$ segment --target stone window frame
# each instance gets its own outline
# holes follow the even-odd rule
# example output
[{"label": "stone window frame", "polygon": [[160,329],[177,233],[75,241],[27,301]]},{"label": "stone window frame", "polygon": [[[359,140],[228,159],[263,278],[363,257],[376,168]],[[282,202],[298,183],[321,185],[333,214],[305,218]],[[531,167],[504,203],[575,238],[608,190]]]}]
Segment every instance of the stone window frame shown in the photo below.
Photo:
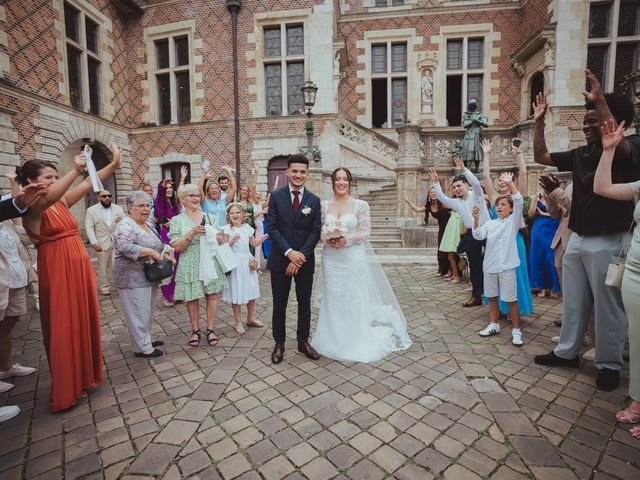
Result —
[{"label": "stone window frame", "polygon": [[415,47],[422,47],[423,37],[416,34],[415,28],[365,31],[363,39],[356,41],[356,47],[362,50],[364,54],[358,56],[358,64],[364,65],[364,69],[359,69],[356,74],[360,82],[356,87],[356,91],[361,97],[358,101],[358,110],[366,112],[357,116],[357,123],[372,129],[372,90],[371,81],[373,77],[371,70],[372,66],[371,49],[372,45],[384,43],[392,44],[397,43],[407,43],[407,119],[417,119],[420,113],[420,90],[416,91],[416,85],[420,85],[420,73],[417,67],[418,56]]},{"label": "stone window frame", "polygon": [[419,0],[404,0],[404,3],[401,5],[393,5],[393,0],[387,0],[386,5],[384,6],[376,6],[376,0],[363,0],[363,7],[371,12],[381,12],[402,10],[414,8],[412,7],[417,4]]},{"label": "stone window frame", "polygon": [[[494,42],[501,40],[501,33],[495,30],[492,23],[484,24],[452,25],[441,26],[439,34],[431,37],[431,43],[439,46],[438,53],[440,60],[434,73],[434,103],[433,108],[437,126],[446,126],[446,87],[447,67],[446,63],[447,53],[447,41],[465,37],[470,38],[484,38],[483,75],[483,115],[487,117],[490,125],[499,119],[499,109],[493,109],[490,105],[498,103],[499,83],[499,75],[491,75],[499,69],[498,61],[501,53],[501,48],[494,46]],[[467,105],[463,104],[463,113]]]},{"label": "stone window frame", "polygon": [[[303,63],[305,81],[308,77],[309,67],[307,56],[308,48],[308,28],[304,21],[300,22],[296,21],[285,20],[277,22],[261,23],[261,40],[259,48],[261,49],[261,69],[263,77],[264,95],[263,94],[265,116],[274,117],[296,116],[296,114],[289,113],[288,96],[289,98],[288,85],[288,71],[287,67],[289,63]],[[266,66],[280,63],[281,71],[282,106],[281,115],[269,115],[267,111],[266,88]],[[304,44],[304,51],[302,55],[289,55],[286,53],[287,37],[287,27],[302,26],[303,30]],[[266,29],[280,28],[281,54],[279,57],[264,57],[264,33]],[[301,112],[300,115],[305,114]]]},{"label": "stone window frame", "polygon": [[[58,29],[61,35],[61,40],[57,42],[58,50],[62,55],[62,62],[59,62],[59,70],[64,76],[64,80],[60,85],[59,92],[66,97],[66,105],[71,105],[68,62],[67,45],[81,51],[81,69],[80,73],[82,98],[80,111],[90,113],[88,62],[89,55],[100,61],[99,107],[99,111],[96,116],[112,119],[115,113],[111,101],[114,95],[111,87],[112,75],[111,65],[112,57],[110,50],[113,44],[106,33],[112,31],[112,21],[85,0],[55,0],[60,19],[54,22],[54,26]],[[65,2],[80,13],[79,26],[80,44],[66,37],[64,8]],[[89,53],[86,44],[86,17],[98,26],[97,53]]]},{"label": "stone window frame", "polygon": [[[615,88],[615,69],[618,45],[623,44],[637,44],[638,51],[640,52],[640,35],[628,36],[618,36],[618,29],[621,1],[622,0],[611,0],[607,1],[597,0],[590,0],[588,5],[587,20],[587,50],[585,60],[588,58],[588,51],[590,46],[607,46],[607,55],[605,69],[605,81],[602,86],[605,92],[613,92]],[[590,9],[593,4],[610,5],[609,25],[607,37],[595,38],[588,38],[588,33],[590,18]],[[635,69],[640,68],[640,58],[638,62]]]},{"label": "stone window frame", "polygon": [[[403,125],[398,125],[394,126],[393,111],[393,80],[405,80],[407,89],[406,93],[407,103],[407,119],[408,117],[408,98],[409,94],[408,73],[409,70],[408,53],[409,48],[407,42],[387,41],[369,44],[371,49],[378,46],[384,46],[386,49],[386,57],[385,61],[386,71],[383,73],[375,73],[372,71],[373,63],[370,66],[370,82],[384,78],[387,82],[387,90],[386,94],[387,106],[387,118],[385,123],[389,124],[387,128],[397,128]],[[406,61],[405,70],[401,72],[393,72],[393,46],[404,45],[406,54]],[[373,62],[373,57],[372,53],[370,53],[371,62]],[[373,86],[371,100],[373,103]],[[372,107],[372,117],[373,115],[373,105]]]},{"label": "stone window frame", "polygon": [[[170,58],[175,50],[171,48],[172,38],[186,36],[188,40],[189,64],[188,68],[190,88],[190,107],[191,117],[189,123],[200,122],[204,113],[204,107],[196,104],[196,99],[204,98],[204,92],[202,88],[198,88],[198,84],[202,85],[203,77],[202,72],[196,72],[196,66],[202,64],[202,56],[196,55],[196,49],[202,48],[202,39],[195,39],[195,20],[177,22],[144,28],[144,43],[146,51],[145,78],[143,82],[143,106],[147,107],[143,115],[143,122],[157,125],[161,125],[159,119],[158,90],[156,78],[157,67],[155,41],[169,39],[170,47]],[[162,69],[162,72],[170,72],[171,106],[171,122],[165,125],[178,125],[176,81],[174,71],[173,63],[170,59],[170,69]],[[179,67],[179,71],[185,67]]]},{"label": "stone window frame", "polygon": [[[459,37],[451,37],[447,39],[445,50],[443,57],[443,62],[447,78],[451,76],[462,76],[461,111],[464,112],[465,107],[470,99],[468,89],[469,77],[481,77],[482,81],[482,95],[480,99],[480,109],[485,108],[484,95],[485,65],[486,40],[483,36],[466,35]],[[468,64],[469,60],[469,42],[475,40],[482,40],[482,49],[483,53],[482,60],[482,68],[470,68]],[[448,60],[448,53],[449,43],[453,41],[462,41],[461,56],[462,63],[460,69],[449,69]]]},{"label": "stone window frame", "polygon": [[[311,64],[309,56],[310,35],[309,31],[310,16],[313,10],[307,9],[288,10],[258,13],[254,15],[254,30],[247,35],[247,43],[255,45],[254,49],[248,51],[246,57],[249,62],[254,62],[254,66],[247,69],[247,80],[254,79],[255,83],[248,86],[249,93],[255,96],[255,102],[251,102],[249,106],[253,118],[267,117],[266,108],[265,63],[274,63],[264,58],[264,29],[278,26],[286,33],[286,25],[302,25],[304,34],[304,55],[290,58],[300,58],[304,63],[304,72],[305,80],[309,79]],[[283,115],[269,118],[276,118],[289,117],[283,101]],[[283,83],[283,100],[286,94]],[[282,74],[286,75],[286,68]],[[290,57],[279,57],[284,59]]]}]

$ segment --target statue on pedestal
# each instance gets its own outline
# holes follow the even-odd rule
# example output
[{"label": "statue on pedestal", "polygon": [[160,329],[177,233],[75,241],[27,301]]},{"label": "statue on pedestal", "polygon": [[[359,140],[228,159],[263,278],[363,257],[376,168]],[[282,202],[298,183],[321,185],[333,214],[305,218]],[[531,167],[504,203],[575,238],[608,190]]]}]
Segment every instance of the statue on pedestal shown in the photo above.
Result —
[{"label": "statue on pedestal", "polygon": [[421,104],[423,113],[429,113],[432,111],[433,97],[433,78],[430,72],[427,69],[422,77],[421,84]]},{"label": "statue on pedestal", "polygon": [[464,113],[462,125],[466,130],[463,140],[462,151],[462,158],[468,169],[471,161],[474,161],[474,172],[478,172],[480,162],[483,158],[483,152],[480,144],[483,138],[482,131],[482,127],[488,127],[488,119],[481,114],[478,110],[477,100],[473,98],[468,101],[468,110]]}]

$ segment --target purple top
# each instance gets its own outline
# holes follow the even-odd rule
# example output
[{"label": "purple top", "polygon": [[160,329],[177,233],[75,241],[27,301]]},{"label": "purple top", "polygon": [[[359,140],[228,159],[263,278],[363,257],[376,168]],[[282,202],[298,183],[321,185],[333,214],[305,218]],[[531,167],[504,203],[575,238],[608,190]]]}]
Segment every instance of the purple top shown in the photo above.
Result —
[{"label": "purple top", "polygon": [[[158,221],[163,222],[180,213],[180,209],[179,205],[176,205],[175,210],[166,194],[166,188],[163,180],[158,184],[156,197],[154,201],[155,211],[155,216]],[[174,192],[174,198],[175,196],[175,190]]]}]

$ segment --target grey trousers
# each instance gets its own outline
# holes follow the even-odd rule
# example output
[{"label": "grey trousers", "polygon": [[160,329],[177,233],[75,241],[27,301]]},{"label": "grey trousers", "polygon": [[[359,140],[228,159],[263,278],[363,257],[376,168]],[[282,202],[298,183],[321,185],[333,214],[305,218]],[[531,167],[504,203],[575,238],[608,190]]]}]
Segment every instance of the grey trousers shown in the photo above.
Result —
[{"label": "grey trousers", "polygon": [[158,286],[127,289],[118,289],[120,300],[126,319],[127,326],[133,351],[137,353],[149,352],[153,349],[152,344],[152,325]]},{"label": "grey trousers", "polygon": [[604,285],[609,264],[616,260],[626,235],[622,233],[602,236],[581,236],[574,233],[569,240],[563,260],[563,283],[564,287],[563,318],[559,344],[554,350],[555,354],[561,358],[572,359],[578,355],[582,339],[590,317],[592,306],[595,314],[595,329],[596,347],[595,364],[598,369],[606,368],[620,371],[623,366],[623,353],[627,328],[627,320],[623,306],[620,289]]}]

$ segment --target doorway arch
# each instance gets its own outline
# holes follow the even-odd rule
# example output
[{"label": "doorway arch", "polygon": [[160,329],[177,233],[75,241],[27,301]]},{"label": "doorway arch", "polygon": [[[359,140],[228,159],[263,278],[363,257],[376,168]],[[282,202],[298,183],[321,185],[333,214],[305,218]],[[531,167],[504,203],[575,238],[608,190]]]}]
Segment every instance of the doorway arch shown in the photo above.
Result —
[{"label": "doorway arch", "polygon": [[287,184],[288,179],[286,175],[287,163],[289,155],[279,155],[271,158],[268,163],[267,172],[267,192],[270,192]]}]

